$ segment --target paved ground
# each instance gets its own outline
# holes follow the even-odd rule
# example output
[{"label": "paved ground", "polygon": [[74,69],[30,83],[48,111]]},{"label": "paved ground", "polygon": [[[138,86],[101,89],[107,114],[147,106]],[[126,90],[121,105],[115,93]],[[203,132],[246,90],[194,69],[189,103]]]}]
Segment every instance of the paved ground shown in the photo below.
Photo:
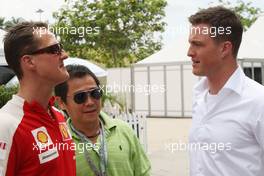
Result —
[{"label": "paved ground", "polygon": [[[152,165],[152,176],[189,176],[189,171],[188,164],[189,166],[188,155],[188,151],[184,150],[184,147],[180,150],[180,144],[183,146],[187,143],[188,139],[188,135],[189,129],[191,125],[191,119],[158,119],[149,118],[147,121],[148,148],[148,152]],[[172,150],[173,147],[175,151]]]}]

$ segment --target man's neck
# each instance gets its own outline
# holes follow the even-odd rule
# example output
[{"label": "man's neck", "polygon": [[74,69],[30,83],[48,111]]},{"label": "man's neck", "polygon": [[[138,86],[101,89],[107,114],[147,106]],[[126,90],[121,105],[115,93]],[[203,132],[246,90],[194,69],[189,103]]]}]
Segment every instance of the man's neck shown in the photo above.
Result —
[{"label": "man's neck", "polygon": [[48,85],[39,84],[35,82],[30,83],[32,84],[27,83],[24,81],[20,81],[20,87],[18,92],[17,95],[21,97],[27,101],[28,103],[32,103],[30,102],[35,101],[39,103],[43,108],[47,110],[48,108],[48,104],[49,100],[52,95],[52,91],[53,87]]},{"label": "man's neck", "polygon": [[77,124],[73,124],[76,129],[77,130],[83,133],[87,138],[92,139],[97,139],[98,135],[96,135],[100,129],[100,123],[99,116],[97,119],[92,122],[86,123],[88,124],[83,124],[79,125]]},{"label": "man's neck", "polygon": [[230,78],[237,68],[238,67],[237,64],[234,64],[229,67],[225,67],[220,71],[216,73],[215,73],[211,76],[207,76],[208,81],[208,85],[210,94],[218,94],[218,93],[224,86],[228,80]]}]

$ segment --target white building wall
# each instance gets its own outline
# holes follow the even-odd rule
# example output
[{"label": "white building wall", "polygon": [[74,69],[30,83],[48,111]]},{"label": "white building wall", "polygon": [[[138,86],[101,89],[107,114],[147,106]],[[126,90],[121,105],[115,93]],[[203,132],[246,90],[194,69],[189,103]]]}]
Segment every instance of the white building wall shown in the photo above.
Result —
[{"label": "white building wall", "polygon": [[[185,118],[186,117],[190,117],[192,109],[192,91],[193,87],[199,79],[192,74],[192,69],[191,65],[183,65],[183,79],[181,79],[181,70],[180,65],[166,65],[166,83],[164,83],[164,66],[152,66],[149,68],[150,72],[149,77],[150,86],[148,88],[148,73],[147,67],[135,67],[134,77],[135,83],[135,111],[139,113],[144,113],[149,114],[149,110],[151,116],[157,116],[182,117],[183,114]],[[108,70],[108,75],[107,82],[108,86],[112,86],[119,85],[119,87],[130,86],[131,82],[130,68],[113,68]],[[126,91],[125,96],[128,107],[131,108],[131,92]],[[166,84],[167,102],[167,114],[165,114],[165,94],[163,90]],[[183,95],[181,91],[182,87],[182,82],[183,80]],[[182,112],[182,108],[184,108],[184,112]],[[183,103],[182,100],[182,94],[183,96]],[[150,104],[148,103],[150,98]],[[150,96],[149,93],[149,89],[150,91]]]}]

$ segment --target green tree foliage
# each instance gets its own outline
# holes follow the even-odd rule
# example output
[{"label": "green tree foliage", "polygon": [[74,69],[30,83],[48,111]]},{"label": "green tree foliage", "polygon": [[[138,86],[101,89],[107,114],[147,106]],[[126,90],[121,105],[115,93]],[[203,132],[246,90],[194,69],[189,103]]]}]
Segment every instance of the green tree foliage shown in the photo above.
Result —
[{"label": "green tree foliage", "polygon": [[4,24],[5,18],[4,17],[0,17],[0,29],[4,29]]},{"label": "green tree foliage", "polygon": [[12,16],[10,20],[5,20],[5,19],[4,17],[0,17],[0,29],[6,30],[11,27],[15,26],[15,25],[24,21],[25,21],[23,18],[19,17],[17,18],[13,17]]},{"label": "green tree foliage", "polygon": [[26,21],[24,19],[20,17],[18,18],[12,17],[11,20],[9,20],[4,23],[4,27],[6,30],[11,27],[15,26],[15,25],[24,21]]},{"label": "green tree foliage", "polygon": [[245,2],[242,0],[237,0],[236,3],[232,4],[230,1],[226,0],[218,0],[218,2],[222,5],[227,7],[233,10],[240,16],[241,20],[242,23],[245,31],[255,22],[257,18],[260,13],[263,13],[263,10],[257,7],[252,6],[252,2]]},{"label": "green tree foliage", "polygon": [[[64,0],[68,3],[56,13],[54,15],[56,22],[52,29],[59,35],[67,51],[72,55],[91,60],[109,67],[125,66],[129,65],[150,55],[161,48],[161,39],[157,40],[153,37],[155,33],[163,32],[165,24],[162,20],[165,15],[164,9],[167,4],[165,0],[102,0],[98,1],[94,0],[80,0],[73,2],[69,0]],[[63,28],[67,28],[69,32],[62,32]],[[87,31],[82,34],[83,29]]]},{"label": "green tree foliage", "polygon": [[1,87],[0,85],[0,108],[6,104],[8,100],[9,101],[12,97],[12,95],[17,93],[18,89],[18,87],[17,86],[11,87],[6,87],[2,85]]}]

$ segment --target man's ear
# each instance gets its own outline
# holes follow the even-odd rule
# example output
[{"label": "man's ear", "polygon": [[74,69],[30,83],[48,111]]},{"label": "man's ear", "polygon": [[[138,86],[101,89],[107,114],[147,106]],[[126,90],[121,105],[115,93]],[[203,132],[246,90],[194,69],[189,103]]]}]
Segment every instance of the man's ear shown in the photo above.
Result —
[{"label": "man's ear", "polygon": [[25,55],[21,57],[21,66],[22,66],[28,70],[31,70],[35,68],[36,66],[34,61],[33,56],[29,55]]},{"label": "man's ear", "polygon": [[56,102],[57,102],[60,109],[63,110],[67,111],[66,105],[65,104],[61,98],[61,97],[56,96]]},{"label": "man's ear", "polygon": [[233,46],[231,42],[230,41],[226,41],[222,43],[222,49],[221,54],[222,52],[222,58],[226,58],[227,56],[232,55]]}]

